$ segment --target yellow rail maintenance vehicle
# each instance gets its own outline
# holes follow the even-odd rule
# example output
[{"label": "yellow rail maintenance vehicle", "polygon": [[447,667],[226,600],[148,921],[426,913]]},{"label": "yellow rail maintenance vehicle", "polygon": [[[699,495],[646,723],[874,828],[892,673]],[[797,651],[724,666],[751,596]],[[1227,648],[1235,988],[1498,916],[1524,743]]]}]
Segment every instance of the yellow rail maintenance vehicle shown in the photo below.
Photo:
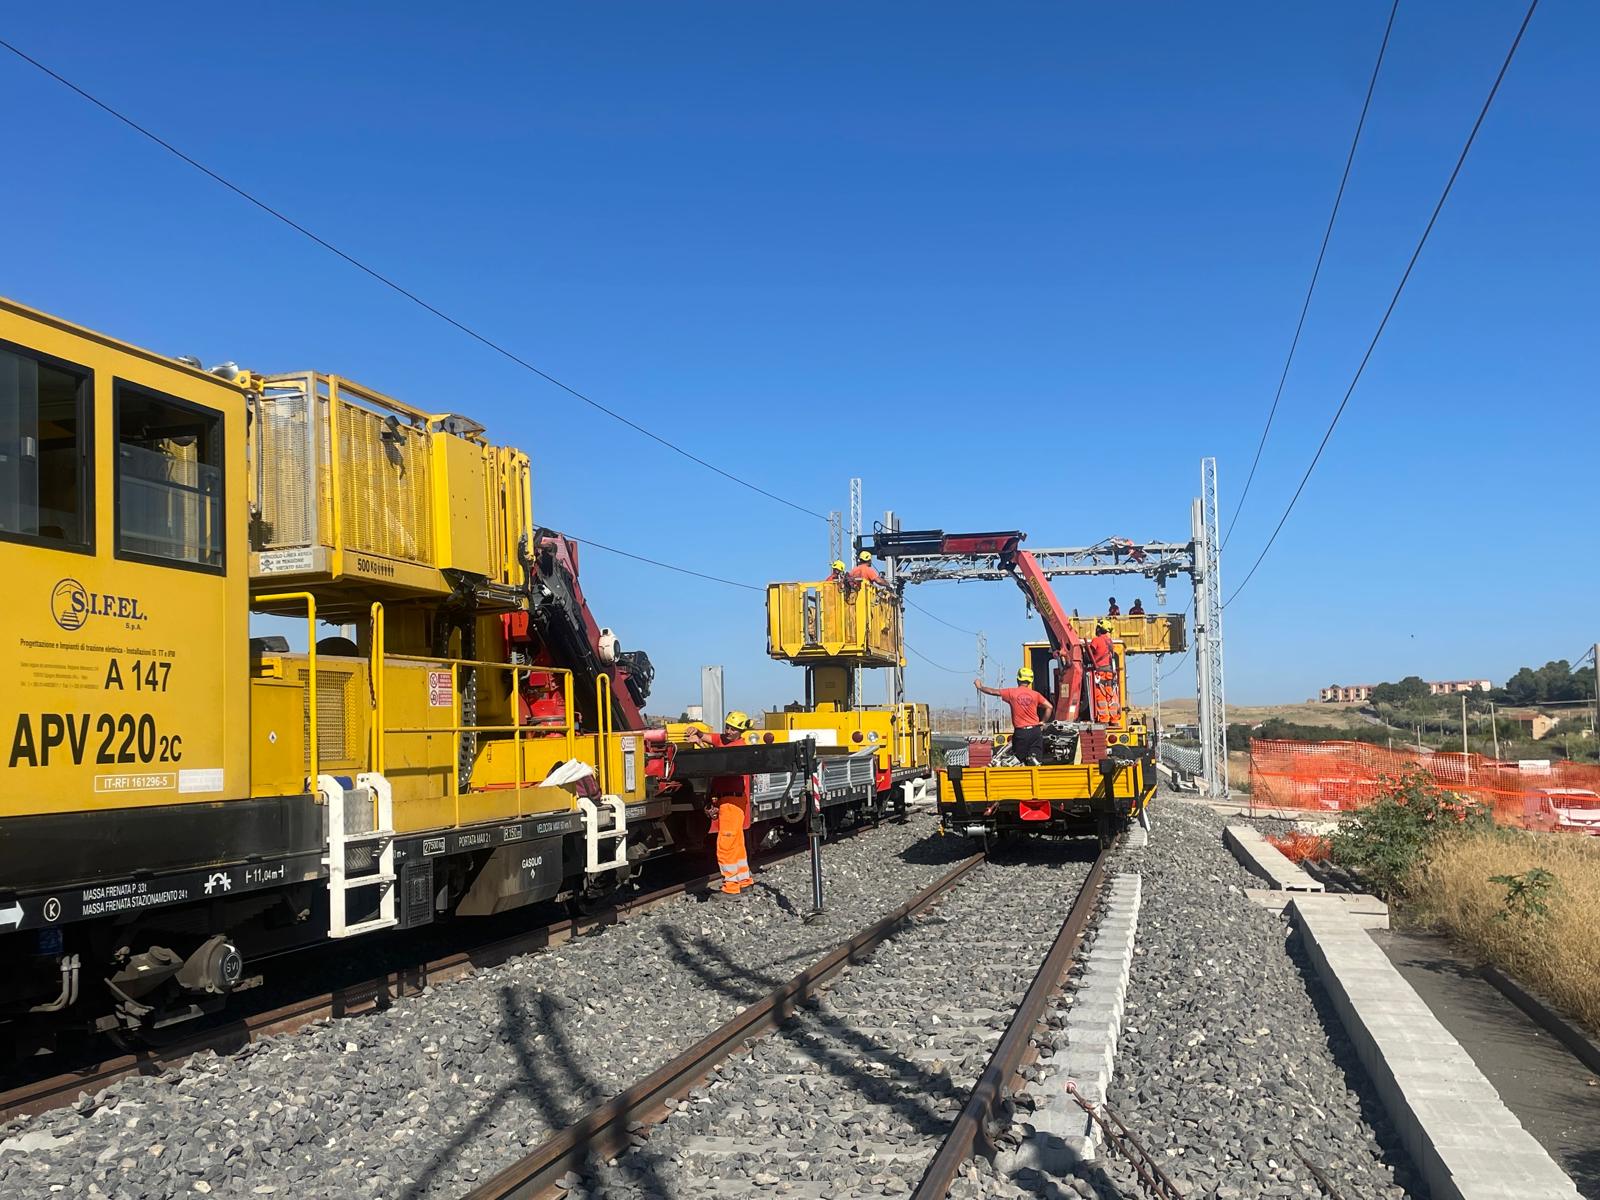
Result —
[{"label": "yellow rail maintenance vehicle", "polygon": [[768,656],[805,668],[804,701],[764,715],[760,736],[767,741],[810,739],[817,750],[822,794],[832,803],[826,812],[830,823],[905,814],[908,804],[920,800],[931,778],[931,727],[928,705],[908,702],[865,705],[859,693],[862,669],[904,667],[902,617],[897,593],[879,584],[836,576],[825,580],[772,583],[767,588]]},{"label": "yellow rail maintenance vehicle", "polygon": [[[0,812],[0,1039],[25,1050],[61,1027],[149,1032],[214,1008],[245,979],[245,963],[296,946],[606,890],[628,879],[642,859],[704,840],[700,806],[674,802],[670,750],[643,722],[652,666],[593,621],[578,584],[576,544],[533,525],[529,460],[463,417],[418,409],[332,375],[261,375],[160,356],[0,299],[0,567],[8,580],[7,649],[0,657],[0,729],[7,758]],[[252,631],[252,613],[304,622],[305,647]]]},{"label": "yellow rail maintenance vehicle", "polygon": [[[1066,618],[1084,654],[1079,715],[1090,718],[1069,723],[1055,720],[1046,727],[1039,763],[1021,762],[1011,746],[995,750],[985,765],[971,765],[972,749],[954,752],[940,776],[939,810],[944,830],[980,838],[1018,834],[1057,836],[1095,835],[1107,842],[1126,821],[1140,819],[1157,786],[1153,739],[1144,714],[1129,707],[1127,693],[1129,655],[1184,650],[1184,621],[1180,615],[1150,614],[1099,618]],[[1061,656],[1049,642],[1033,641],[1022,645],[1022,663],[1033,671],[1034,686],[1046,696],[1060,696],[1066,686]],[[1103,633],[1109,646],[1099,667],[1093,660],[1095,638]]]}]

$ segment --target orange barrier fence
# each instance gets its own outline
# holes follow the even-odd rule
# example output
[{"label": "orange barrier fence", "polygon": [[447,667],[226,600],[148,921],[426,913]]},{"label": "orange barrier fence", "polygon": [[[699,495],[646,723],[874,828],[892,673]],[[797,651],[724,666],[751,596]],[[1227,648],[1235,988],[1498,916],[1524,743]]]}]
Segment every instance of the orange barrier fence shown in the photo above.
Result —
[{"label": "orange barrier fence", "polygon": [[1419,768],[1443,788],[1489,807],[1498,822],[1539,830],[1557,830],[1600,835],[1600,767],[1558,761],[1506,762],[1471,754],[1389,749],[1358,742],[1316,742],[1252,740],[1250,754],[1252,804],[1320,812],[1346,811],[1366,806],[1385,789],[1385,780]]}]

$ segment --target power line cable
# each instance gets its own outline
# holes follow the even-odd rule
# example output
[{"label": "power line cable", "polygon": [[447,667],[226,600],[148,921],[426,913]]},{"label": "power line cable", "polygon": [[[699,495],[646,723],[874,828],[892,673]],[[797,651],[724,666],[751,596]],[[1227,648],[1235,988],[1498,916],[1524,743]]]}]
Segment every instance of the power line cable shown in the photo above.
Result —
[{"label": "power line cable", "polygon": [[667,570],[732,587],[758,592],[766,591],[763,587],[704,573],[619,549],[564,530],[565,535],[582,545],[589,546],[619,556]]},{"label": "power line cable", "polygon": [[1273,545],[1306,486],[1353,394],[1399,300],[1442,209],[1450,194],[1538,5],[1539,0],[1532,0],[1451,173],[1349,386],[1336,410],[1310,463],[1271,535],[1246,576],[1223,604],[1224,609],[1231,604],[1250,581]]},{"label": "power line cable", "polygon": [[963,628],[933,613],[906,597],[905,603],[923,613],[939,623],[955,631],[975,637],[979,636],[979,632]]},{"label": "power line cable", "polygon": [[465,335],[591,407],[687,459],[732,482],[797,511],[826,522],[827,516],[775,493],[718,466],[565,383],[499,343],[427,301],[398,282],[345,251],[225,177],[11,43],[0,38],[0,46],[222,186]]},{"label": "power line cable", "polygon": [[906,642],[905,648],[928,664],[942,671],[954,674],[966,675],[970,672],[966,669],[950,668],[932,660]]},{"label": "power line cable", "polygon": [[1325,231],[1273,401],[1246,480],[1222,543],[1225,548],[1247,497],[1278,407],[1299,342],[1353,165],[1399,6],[1399,0],[1394,0],[1375,63]]}]

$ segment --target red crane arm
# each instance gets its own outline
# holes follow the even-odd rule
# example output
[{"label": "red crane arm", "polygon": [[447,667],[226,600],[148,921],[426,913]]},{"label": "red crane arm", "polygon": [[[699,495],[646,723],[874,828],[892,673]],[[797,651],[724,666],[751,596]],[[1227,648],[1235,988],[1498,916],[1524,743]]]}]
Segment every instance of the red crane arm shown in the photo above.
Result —
[{"label": "red crane arm", "polygon": [[1048,579],[1033,556],[1021,548],[1014,548],[1001,556],[1001,563],[1011,572],[1040,615],[1059,663],[1057,692],[1054,701],[1056,712],[1055,719],[1061,721],[1079,720],[1085,674],[1084,667],[1083,641],[1057,599]]}]

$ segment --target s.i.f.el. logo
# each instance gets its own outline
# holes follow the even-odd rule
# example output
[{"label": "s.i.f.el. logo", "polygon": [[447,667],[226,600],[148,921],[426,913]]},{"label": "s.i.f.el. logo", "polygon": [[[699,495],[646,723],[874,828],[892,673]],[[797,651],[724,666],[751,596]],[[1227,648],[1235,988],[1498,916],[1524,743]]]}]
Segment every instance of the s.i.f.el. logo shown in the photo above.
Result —
[{"label": "s.i.f.el. logo", "polygon": [[89,608],[88,592],[80,582],[70,578],[64,578],[55,585],[51,597],[52,615],[59,626],[68,631],[80,629],[87,619]]},{"label": "s.i.f.el. logo", "polygon": [[57,624],[66,631],[79,630],[91,616],[105,616],[129,622],[143,622],[147,617],[137,597],[104,593],[91,592],[75,579],[63,578],[53,588],[50,600],[51,613]]}]

